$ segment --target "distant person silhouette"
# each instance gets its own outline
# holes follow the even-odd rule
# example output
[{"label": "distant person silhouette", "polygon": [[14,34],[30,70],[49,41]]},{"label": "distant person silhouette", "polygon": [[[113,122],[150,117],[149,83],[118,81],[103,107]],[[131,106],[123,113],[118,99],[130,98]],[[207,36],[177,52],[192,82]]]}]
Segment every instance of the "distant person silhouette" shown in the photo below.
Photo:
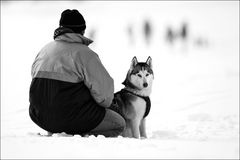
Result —
[{"label": "distant person silhouette", "polygon": [[188,32],[188,25],[185,21],[185,23],[183,23],[180,31],[180,35],[179,35],[182,40],[186,40],[188,37],[189,32],[188,34],[189,30]]},{"label": "distant person silhouette", "polygon": [[89,38],[93,40],[96,38],[96,30],[95,29],[91,29],[89,33]]},{"label": "distant person silhouette", "polygon": [[166,41],[172,45],[173,45],[175,39],[175,35],[171,27],[167,27],[166,32]]},{"label": "distant person silhouette", "polygon": [[126,30],[127,32],[128,37],[129,41],[129,44],[134,44],[134,40],[133,29],[131,25],[128,25]]},{"label": "distant person silhouette", "polygon": [[146,41],[146,44],[149,44],[150,43],[150,39],[152,34],[152,27],[149,21],[147,20],[145,20],[143,26],[144,37]]}]

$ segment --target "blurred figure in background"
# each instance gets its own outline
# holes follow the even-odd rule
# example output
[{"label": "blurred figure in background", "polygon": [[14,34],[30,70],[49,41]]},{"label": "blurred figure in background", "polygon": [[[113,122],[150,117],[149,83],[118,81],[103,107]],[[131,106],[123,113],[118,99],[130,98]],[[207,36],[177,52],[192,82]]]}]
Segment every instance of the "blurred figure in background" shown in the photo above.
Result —
[{"label": "blurred figure in background", "polygon": [[147,20],[145,20],[143,26],[144,37],[146,41],[146,44],[149,45],[151,36],[152,34],[152,27],[149,21]]},{"label": "blurred figure in background", "polygon": [[181,35],[179,35],[182,40],[183,41],[185,41],[188,37],[189,32],[188,34],[189,30],[188,32],[188,26],[186,22],[184,22],[181,27],[180,34]]},{"label": "blurred figure in background", "polygon": [[96,38],[96,30],[95,29],[91,29],[89,33],[89,38],[93,40]]},{"label": "blurred figure in background", "polygon": [[94,28],[90,29],[90,31],[88,33],[88,35],[89,39],[93,40],[95,43],[91,43],[91,47],[94,48],[96,44],[96,39],[97,32],[95,28]]},{"label": "blurred figure in background", "polygon": [[179,30],[175,30],[171,27],[169,25],[166,29],[166,32],[165,39],[168,44],[172,47],[177,47],[178,50],[182,52],[180,53],[186,54],[187,52],[188,47],[189,31],[188,23],[187,22],[183,22]]},{"label": "blurred figure in background", "polygon": [[114,96],[114,85],[113,80],[101,62],[97,54],[87,46],[94,41],[84,37],[86,26],[84,18],[77,10],[70,10],[68,9],[62,12],[59,26],[54,33],[54,40],[46,45],[42,49],[38,54],[32,66],[32,79],[29,96],[30,103],[29,112],[31,119],[40,127],[50,133],[59,133],[64,132],[68,134],[78,134],[83,135],[88,134],[99,135],[103,135],[107,137],[114,137],[119,135],[125,127],[125,121],[122,116],[110,109],[110,105],[116,107],[116,104],[112,104]]},{"label": "blurred figure in background", "polygon": [[183,22],[181,26],[181,28],[179,32],[179,36],[181,44],[181,49],[183,50],[181,50],[183,54],[186,54],[188,50],[188,45],[189,33],[189,29],[188,24],[187,22]]},{"label": "blurred figure in background", "polygon": [[171,27],[167,27],[166,32],[166,41],[171,45],[173,45],[175,39],[175,35]]},{"label": "blurred figure in background", "polygon": [[127,27],[127,29],[126,29],[129,41],[129,44],[133,45],[135,43],[134,40],[133,29],[132,25],[129,24]]}]

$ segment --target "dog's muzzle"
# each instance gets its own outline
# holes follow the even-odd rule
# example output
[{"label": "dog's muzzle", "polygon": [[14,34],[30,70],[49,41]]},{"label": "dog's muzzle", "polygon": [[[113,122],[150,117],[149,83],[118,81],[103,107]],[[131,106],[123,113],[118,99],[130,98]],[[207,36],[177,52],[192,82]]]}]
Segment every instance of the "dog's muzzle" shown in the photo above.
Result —
[{"label": "dog's muzzle", "polygon": [[143,86],[143,87],[147,88],[145,87],[148,87],[148,83],[144,83]]}]

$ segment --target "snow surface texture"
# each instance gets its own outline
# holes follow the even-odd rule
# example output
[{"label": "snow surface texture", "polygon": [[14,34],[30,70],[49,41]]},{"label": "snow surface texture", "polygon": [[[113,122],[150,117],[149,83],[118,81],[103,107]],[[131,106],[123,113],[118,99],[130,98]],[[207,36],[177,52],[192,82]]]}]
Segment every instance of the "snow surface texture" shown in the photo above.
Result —
[{"label": "snow surface texture", "polygon": [[[178,158],[234,158],[239,159],[239,2],[143,2],[93,2],[66,2],[62,1],[44,2],[1,2],[1,158],[66,158]],[[76,8],[82,13],[87,22],[86,36],[92,37],[94,42],[90,47],[97,53],[115,82],[115,91],[120,90],[133,56],[137,56],[139,61],[145,61],[149,55],[153,58],[154,76],[153,92],[151,96],[152,108],[147,120],[147,132],[149,138],[139,140],[121,137],[115,138],[106,138],[102,136],[94,137],[95,136],[84,137],[67,135],[62,133],[47,137],[46,132],[35,125],[30,119],[28,113],[28,93],[31,80],[31,65],[36,55],[43,45],[52,40],[53,32],[57,27],[61,12],[68,8]],[[178,37],[172,44],[165,41],[166,28],[170,26],[178,34],[183,22],[188,24],[188,37],[185,42]],[[151,27],[149,41],[145,41],[143,31],[143,24],[145,20],[149,21]]]}]

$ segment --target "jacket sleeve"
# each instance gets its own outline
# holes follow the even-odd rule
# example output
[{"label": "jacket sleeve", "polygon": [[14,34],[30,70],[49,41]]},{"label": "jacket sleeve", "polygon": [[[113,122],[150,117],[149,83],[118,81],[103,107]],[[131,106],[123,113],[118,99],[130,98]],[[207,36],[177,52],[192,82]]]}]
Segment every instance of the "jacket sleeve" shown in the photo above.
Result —
[{"label": "jacket sleeve", "polygon": [[114,91],[114,82],[105,68],[101,62],[98,56],[97,55],[93,57],[85,64],[84,71],[84,82],[85,84],[89,89],[93,97],[98,104],[104,107],[109,107],[111,104],[113,99]]}]

